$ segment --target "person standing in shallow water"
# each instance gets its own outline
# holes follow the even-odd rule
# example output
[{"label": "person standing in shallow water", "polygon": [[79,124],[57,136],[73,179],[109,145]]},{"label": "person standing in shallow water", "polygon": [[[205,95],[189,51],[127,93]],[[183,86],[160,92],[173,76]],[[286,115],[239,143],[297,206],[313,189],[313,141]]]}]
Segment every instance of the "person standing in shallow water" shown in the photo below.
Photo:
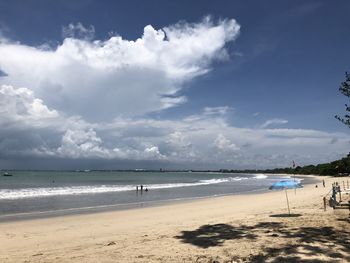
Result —
[{"label": "person standing in shallow water", "polygon": [[143,191],[143,185],[140,186],[141,192]]}]

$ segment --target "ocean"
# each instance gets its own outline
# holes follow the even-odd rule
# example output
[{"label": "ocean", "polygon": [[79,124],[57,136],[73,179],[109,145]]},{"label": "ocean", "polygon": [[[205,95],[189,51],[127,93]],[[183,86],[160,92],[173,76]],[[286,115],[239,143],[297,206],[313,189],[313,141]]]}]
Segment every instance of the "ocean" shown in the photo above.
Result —
[{"label": "ocean", "polygon": [[[0,176],[0,221],[44,217],[69,214],[84,213],[142,207],[161,204],[167,202],[181,201],[216,196],[251,193],[268,191],[268,188],[273,182],[291,177],[287,175],[241,174],[198,172],[148,172],[92,171],[77,172],[67,171],[12,171],[13,176]],[[144,191],[140,192],[140,185],[144,186]],[[136,186],[139,186],[139,191],[136,191]]]}]

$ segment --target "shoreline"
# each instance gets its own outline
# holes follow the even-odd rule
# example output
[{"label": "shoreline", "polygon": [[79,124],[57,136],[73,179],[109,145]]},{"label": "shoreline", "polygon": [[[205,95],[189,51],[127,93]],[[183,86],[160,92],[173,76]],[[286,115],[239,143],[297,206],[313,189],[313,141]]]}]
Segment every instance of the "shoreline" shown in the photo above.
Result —
[{"label": "shoreline", "polygon": [[[269,247],[282,249],[278,255],[288,257],[292,254],[302,258],[309,255],[304,251],[290,251],[289,248],[309,249],[317,246],[320,251],[325,251],[322,255],[312,253],[313,257],[324,259],[324,262],[337,258],[350,260],[350,252],[342,242],[350,242],[347,222],[348,210],[336,211],[329,209],[322,211],[322,197],[329,191],[329,187],[333,181],[350,180],[350,178],[330,178],[325,178],[327,188],[315,188],[313,184],[306,185],[295,194],[293,190],[289,190],[289,200],[293,217],[286,217],[287,209],[284,191],[274,191],[258,194],[225,196],[145,208],[76,215],[0,223],[0,262],[186,262],[260,262],[269,262],[264,258],[273,257],[275,252],[271,252]],[[336,255],[322,246],[326,242],[333,242],[332,250],[337,251]],[[309,239],[303,242],[302,235]],[[260,256],[264,260],[256,261]]]},{"label": "shoreline", "polygon": [[[0,225],[2,222],[21,221],[37,219],[51,218],[75,215],[97,214],[100,213],[121,211],[139,209],[151,207],[165,206],[173,204],[189,203],[197,200],[201,200],[224,197],[228,196],[254,195],[268,193],[271,191],[267,189],[258,189],[260,190],[255,190],[225,194],[218,194],[205,196],[195,197],[189,197],[160,200],[149,201],[130,203],[111,204],[105,205],[82,207],[71,208],[54,210],[29,212],[8,214],[0,215]],[[314,184],[321,180],[319,176],[313,175],[297,175],[296,173],[295,178],[297,179],[301,179],[304,185]],[[289,180],[293,178],[292,175],[284,174],[278,174],[278,176],[290,176]]]}]

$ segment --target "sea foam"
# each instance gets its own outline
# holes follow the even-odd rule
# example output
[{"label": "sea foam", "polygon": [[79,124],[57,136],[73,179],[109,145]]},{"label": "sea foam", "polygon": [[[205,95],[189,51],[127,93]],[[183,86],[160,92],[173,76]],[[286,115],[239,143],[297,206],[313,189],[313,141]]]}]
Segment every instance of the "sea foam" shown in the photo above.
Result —
[{"label": "sea foam", "polygon": [[[9,200],[17,199],[32,198],[53,196],[70,195],[93,194],[115,192],[131,191],[136,189],[136,185],[95,185],[91,186],[80,186],[58,187],[29,188],[13,189],[0,189],[0,200],[10,199]],[[158,184],[150,184],[144,186],[150,189],[164,189],[195,186],[216,184],[228,182],[239,181],[249,179],[246,177],[230,177],[226,178],[212,179],[204,180],[200,180],[196,182],[190,183],[180,183]]]},{"label": "sea foam", "polygon": [[254,178],[257,179],[266,179],[268,176],[264,174],[256,174]]}]

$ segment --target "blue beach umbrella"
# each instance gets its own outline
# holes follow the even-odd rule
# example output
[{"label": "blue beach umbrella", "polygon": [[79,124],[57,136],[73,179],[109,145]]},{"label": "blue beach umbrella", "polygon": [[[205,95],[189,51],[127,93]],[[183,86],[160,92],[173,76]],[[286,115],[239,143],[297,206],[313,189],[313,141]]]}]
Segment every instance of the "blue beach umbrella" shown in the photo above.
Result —
[{"label": "blue beach umbrella", "polygon": [[285,190],[289,215],[290,215],[289,201],[288,198],[287,189],[292,189],[301,188],[303,187],[299,182],[290,180],[284,180],[276,182],[269,187],[270,190]]}]

